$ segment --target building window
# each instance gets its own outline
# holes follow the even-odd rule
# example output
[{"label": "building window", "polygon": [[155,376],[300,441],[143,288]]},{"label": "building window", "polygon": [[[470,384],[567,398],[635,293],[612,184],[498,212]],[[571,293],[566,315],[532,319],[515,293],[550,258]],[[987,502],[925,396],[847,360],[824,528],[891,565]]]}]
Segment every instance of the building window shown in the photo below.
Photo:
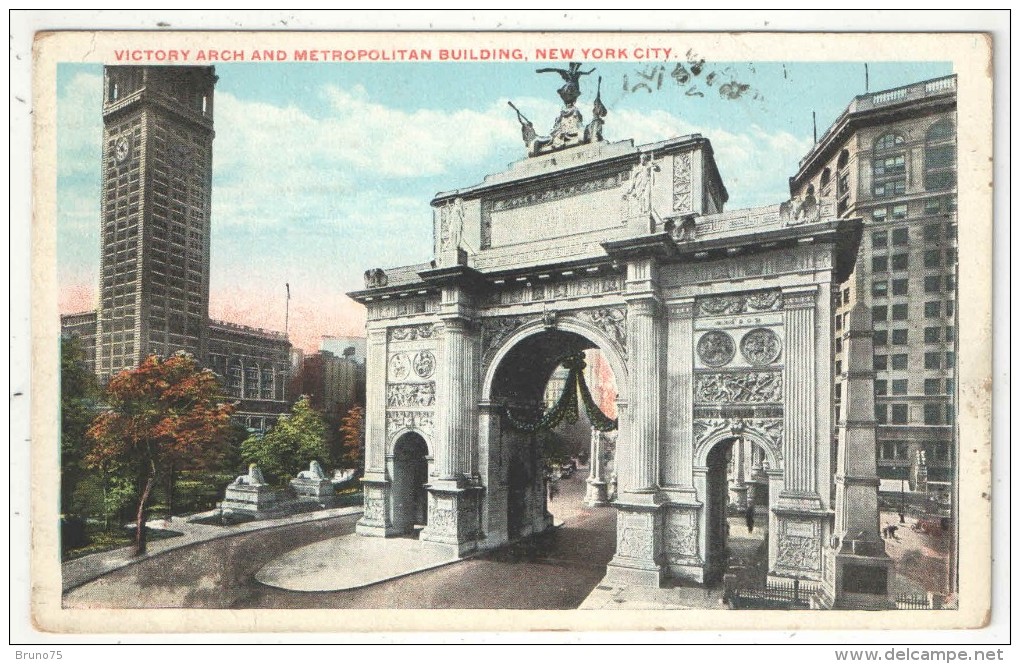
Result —
[{"label": "building window", "polygon": [[935,318],[941,316],[941,301],[930,301],[925,303],[925,318]]},{"label": "building window", "polygon": [[945,379],[945,393],[950,395],[954,393],[954,380],[949,378]]},{"label": "building window", "polygon": [[883,354],[882,355],[876,354],[874,357],[874,370],[887,370],[887,364],[888,356]]},{"label": "building window", "polygon": [[924,405],[924,425],[938,425],[942,424],[942,409],[941,404],[929,403]]},{"label": "building window", "polygon": [[955,419],[955,410],[953,404],[945,404],[945,424],[953,424]]},{"label": "building window", "polygon": [[954,301],[946,301],[945,306],[945,316],[949,317],[953,316],[954,310]]},{"label": "building window", "polygon": [[874,281],[872,285],[872,295],[876,297],[883,297],[887,295],[888,291],[888,282],[883,280],[881,281]]},{"label": "building window", "polygon": [[822,172],[820,179],[820,196],[827,196],[830,194],[831,184],[831,171],[829,168],[825,168]]},{"label": "building window", "polygon": [[874,391],[875,395],[879,396],[883,396],[887,394],[887,380],[874,380]]},{"label": "building window", "polygon": [[897,228],[892,231],[892,244],[895,246],[907,245],[909,241],[909,228]]},{"label": "building window", "polygon": [[906,185],[905,179],[897,179],[888,181],[875,183],[873,189],[873,195],[877,197],[882,197],[902,195],[905,193]]},{"label": "building window", "polygon": [[908,424],[908,408],[907,404],[892,404],[891,409],[891,424]]},{"label": "building window", "polygon": [[888,335],[887,331],[883,330],[877,330],[873,332],[873,342],[874,346],[886,346],[888,343]]},{"label": "building window", "polygon": [[898,146],[904,143],[904,138],[901,134],[890,132],[879,137],[875,142],[874,149],[878,151],[893,149]]},{"label": "building window", "polygon": [[926,293],[937,293],[941,291],[941,275],[933,275],[931,276],[926,276],[924,280],[925,290]]},{"label": "building window", "polygon": [[937,378],[930,378],[924,380],[924,391],[925,395],[936,395],[941,394],[941,380]]},{"label": "building window", "polygon": [[906,395],[908,390],[908,383],[907,379],[894,379],[892,382],[892,395]]},{"label": "building window", "polygon": [[845,304],[849,304],[851,295],[849,287],[842,290],[843,302]]},{"label": "building window", "polygon": [[834,346],[835,346],[835,352],[839,354],[842,350],[842,341],[840,338],[836,338]]},{"label": "building window", "polygon": [[[876,273],[882,272],[886,272],[888,269],[888,257],[883,255],[884,256],[872,256],[872,271]],[[884,251],[884,246],[882,248]]]},{"label": "building window", "polygon": [[837,314],[834,319],[835,323],[835,329],[837,330],[841,330],[842,328],[842,319],[843,317],[839,314]]},{"label": "building window", "polygon": [[951,326],[947,326],[945,329],[945,339],[946,343],[954,341],[954,328]]},{"label": "building window", "polygon": [[837,401],[841,399],[842,385],[841,383],[837,383],[836,382],[834,391],[835,397]]},{"label": "building window", "polygon": [[893,345],[908,345],[908,329],[897,329],[892,331],[892,341]]},{"label": "building window", "polygon": [[936,249],[937,250],[929,250],[925,252],[924,259],[924,266],[927,268],[936,268],[941,266],[942,262],[942,255],[941,251]]},{"label": "building window", "polygon": [[877,249],[881,248],[884,250],[888,240],[888,232],[884,229],[879,231],[873,231],[871,236],[872,240],[873,249]]},{"label": "building window", "polygon": [[909,443],[901,441],[882,441],[880,448],[880,457],[884,460],[904,460],[908,458],[909,448]]},{"label": "building window", "polygon": [[897,175],[905,172],[905,156],[901,154],[878,158],[873,161],[873,171],[874,177],[878,178],[891,175]]},{"label": "building window", "polygon": [[956,174],[955,167],[955,130],[951,121],[944,120],[936,123],[929,129],[926,135],[925,152],[925,188],[931,191],[945,190],[951,188],[955,185]]},{"label": "building window", "polygon": [[945,290],[948,292],[955,292],[955,275],[947,274],[945,277]]},{"label": "building window", "polygon": [[926,327],[924,333],[924,339],[925,343],[937,343],[940,341],[940,337],[941,327]]},{"label": "building window", "polygon": [[897,220],[903,219],[907,217],[908,211],[908,207],[905,203],[900,205],[894,205],[892,208],[892,219]]},{"label": "building window", "polygon": [[946,368],[955,368],[955,352],[950,351],[946,353]]},{"label": "building window", "polygon": [[893,295],[906,295],[908,292],[908,279],[894,279],[892,282],[892,291]]},{"label": "building window", "polygon": [[887,414],[888,410],[886,404],[875,404],[875,419],[877,424],[886,424],[888,421],[888,416]]},{"label": "building window", "polygon": [[843,374],[842,367],[842,361],[840,360],[836,360],[835,363],[835,372],[836,376],[840,376]]},{"label": "building window", "polygon": [[895,254],[892,258],[892,270],[904,270],[908,269],[909,263],[909,254]]},{"label": "building window", "polygon": [[924,229],[924,240],[929,243],[940,244],[943,237],[943,233],[941,224],[927,224]]},{"label": "building window", "polygon": [[884,207],[879,208],[875,208],[872,213],[873,221],[878,222],[883,222],[887,220],[888,210]]},{"label": "building window", "polygon": [[903,370],[907,369],[908,361],[908,354],[892,354],[891,366],[893,370]]},{"label": "building window", "polygon": [[936,214],[940,212],[941,208],[941,202],[939,198],[932,198],[925,201],[924,208],[924,213],[928,215]]},{"label": "building window", "polygon": [[887,313],[888,309],[886,305],[877,305],[872,307],[872,311],[873,321],[887,321]]},{"label": "building window", "polygon": [[937,352],[927,352],[925,355],[925,369],[941,369],[941,353]]},{"label": "building window", "polygon": [[892,307],[892,321],[904,321],[908,319],[908,305],[904,303],[902,304],[894,304]]}]

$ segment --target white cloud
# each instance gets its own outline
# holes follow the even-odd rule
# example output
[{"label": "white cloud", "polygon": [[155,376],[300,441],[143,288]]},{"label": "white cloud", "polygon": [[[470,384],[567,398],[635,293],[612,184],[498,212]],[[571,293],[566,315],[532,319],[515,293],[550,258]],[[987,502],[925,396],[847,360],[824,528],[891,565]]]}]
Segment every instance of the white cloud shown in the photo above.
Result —
[{"label": "white cloud", "polygon": [[737,131],[708,126],[696,126],[667,111],[641,112],[625,110],[618,113],[612,125],[607,125],[606,133],[611,135],[612,127],[619,127],[633,137],[637,144],[655,142],[669,137],[698,133],[710,140],[718,167],[730,196],[729,209],[761,205],[783,201],[789,197],[787,177],[796,171],[798,161],[811,147],[810,140],[800,139],[785,131],[770,133],[757,125],[750,124]]}]

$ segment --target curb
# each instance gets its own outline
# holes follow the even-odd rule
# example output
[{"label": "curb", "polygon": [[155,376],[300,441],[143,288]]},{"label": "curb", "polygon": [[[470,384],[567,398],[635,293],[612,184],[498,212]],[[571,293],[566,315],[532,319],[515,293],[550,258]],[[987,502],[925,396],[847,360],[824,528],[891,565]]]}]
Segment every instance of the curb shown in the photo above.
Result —
[{"label": "curb", "polygon": [[78,578],[67,580],[66,566],[80,563],[84,565],[93,560],[101,564],[102,557],[123,552],[127,547],[97,553],[74,560],[62,563],[62,595],[111,573],[160,556],[164,554],[207,542],[233,537],[263,530],[268,530],[317,521],[350,516],[363,513],[363,506],[353,506],[335,509],[335,513],[308,512],[303,515],[308,517],[284,522],[280,519],[250,522],[236,525],[236,530],[224,528],[223,532],[209,532],[207,537],[196,533],[193,540],[187,534],[181,536],[184,541],[166,540],[166,546],[155,551],[148,551],[145,555],[118,560],[111,566],[86,571]]}]

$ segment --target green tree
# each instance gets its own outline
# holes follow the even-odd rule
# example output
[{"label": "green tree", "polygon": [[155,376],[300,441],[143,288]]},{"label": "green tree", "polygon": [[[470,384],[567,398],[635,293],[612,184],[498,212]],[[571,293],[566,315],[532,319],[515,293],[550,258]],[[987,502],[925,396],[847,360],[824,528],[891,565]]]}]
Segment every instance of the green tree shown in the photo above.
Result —
[{"label": "green tree", "polygon": [[341,461],[347,468],[356,468],[359,474],[364,471],[365,437],[364,408],[358,404],[348,410],[341,423],[340,431],[342,450]]},{"label": "green tree", "polygon": [[80,509],[74,502],[75,489],[85,473],[82,461],[87,447],[86,432],[98,412],[97,403],[100,391],[94,372],[87,366],[84,346],[79,337],[61,338],[61,512],[66,515],[79,513]]},{"label": "green tree", "polygon": [[328,464],[329,456],[326,440],[327,434],[326,424],[321,414],[313,408],[307,396],[301,396],[294,405],[289,416],[281,418],[273,428],[264,434],[253,435],[244,441],[241,448],[241,455],[246,462],[257,464],[269,481],[279,485],[302,470],[314,459],[324,464]]},{"label": "green tree", "polygon": [[198,469],[216,466],[222,458],[222,447],[229,431],[233,406],[219,402],[220,386],[212,371],[199,369],[192,357],[183,352],[163,360],[151,355],[135,369],[121,372],[110,380],[106,392],[109,409],[98,416],[88,430],[90,448],[83,461],[87,467],[105,470],[117,464],[134,476],[138,493],[136,520],[135,556],[146,551],[145,527],[149,500],[157,480],[166,477],[171,469]]}]

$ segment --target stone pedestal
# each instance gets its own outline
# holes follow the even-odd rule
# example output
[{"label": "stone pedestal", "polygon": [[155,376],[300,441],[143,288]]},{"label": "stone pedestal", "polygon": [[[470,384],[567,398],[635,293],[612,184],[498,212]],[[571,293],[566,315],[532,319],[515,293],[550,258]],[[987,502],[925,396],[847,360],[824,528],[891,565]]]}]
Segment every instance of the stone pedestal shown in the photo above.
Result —
[{"label": "stone pedestal", "polygon": [[448,550],[455,555],[460,556],[475,550],[481,535],[481,499],[485,489],[475,486],[464,486],[456,482],[448,481],[438,481],[428,487],[428,514],[426,527],[422,531],[419,539]]},{"label": "stone pedestal", "polygon": [[584,501],[585,505],[591,507],[604,506],[609,504],[607,482],[603,481],[595,480],[590,477],[586,480],[587,486]]},{"label": "stone pedestal", "polygon": [[363,479],[364,507],[362,518],[356,523],[356,533],[365,536],[384,537],[395,534],[391,526],[388,510],[388,500],[390,485],[382,473],[373,476],[366,475]]},{"label": "stone pedestal", "polygon": [[664,576],[662,547],[663,513],[661,505],[655,504],[650,496],[646,504],[616,502],[617,514],[617,540],[616,553],[607,566],[605,582],[611,585],[631,585],[651,587],[659,587]]},{"label": "stone pedestal", "polygon": [[300,478],[295,478],[290,481],[290,485],[298,497],[310,497],[318,499],[332,499],[335,494],[333,483],[328,479]]},{"label": "stone pedestal", "polygon": [[227,486],[224,501],[220,504],[223,511],[235,512],[256,515],[269,511],[278,506],[284,500],[281,492],[274,490],[268,485],[235,485]]},{"label": "stone pedestal", "polygon": [[748,503],[748,485],[741,483],[731,485],[729,489],[730,495],[730,502],[735,508],[741,511],[745,511]]},{"label": "stone pedestal", "polygon": [[691,580],[700,583],[704,581],[704,561],[699,554],[699,531],[698,518],[703,506],[699,503],[693,502],[689,504],[668,504],[664,506],[663,549],[665,561],[669,574],[673,578]]}]

